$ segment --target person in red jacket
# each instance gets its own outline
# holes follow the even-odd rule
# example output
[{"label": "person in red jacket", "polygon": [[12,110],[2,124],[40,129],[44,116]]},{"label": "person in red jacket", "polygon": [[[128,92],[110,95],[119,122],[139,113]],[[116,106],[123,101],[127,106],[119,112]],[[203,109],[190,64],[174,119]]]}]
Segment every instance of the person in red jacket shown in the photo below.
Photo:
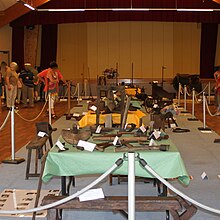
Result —
[{"label": "person in red jacket", "polygon": [[217,110],[216,115],[220,116],[220,68],[219,66],[214,74],[214,78],[216,82],[215,89],[215,99],[217,107]]},{"label": "person in red jacket", "polygon": [[58,66],[56,62],[54,61],[53,60],[50,64],[49,68],[44,70],[38,74],[39,80],[43,81],[45,85],[44,90],[44,91],[47,97],[48,94],[50,94],[51,100],[51,110],[52,118],[56,118],[56,115],[54,109],[54,103],[58,96],[59,82],[61,79],[65,84],[66,82],[61,73],[58,69]]}]

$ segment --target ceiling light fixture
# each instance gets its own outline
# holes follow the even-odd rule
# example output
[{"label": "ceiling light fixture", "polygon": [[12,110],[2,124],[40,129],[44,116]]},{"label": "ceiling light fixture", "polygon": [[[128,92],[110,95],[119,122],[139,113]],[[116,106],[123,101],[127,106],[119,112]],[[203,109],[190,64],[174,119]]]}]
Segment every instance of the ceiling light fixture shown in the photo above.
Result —
[{"label": "ceiling light fixture", "polygon": [[53,12],[76,12],[93,11],[116,11],[114,12],[121,11],[171,11],[188,12],[207,12],[220,11],[220,9],[204,9],[186,8],[71,8],[73,9],[69,8],[71,9],[36,9],[37,11],[46,12],[44,11]]},{"label": "ceiling light fixture", "polygon": [[179,11],[192,12],[211,12],[215,10],[213,9],[198,9],[190,8],[192,9],[184,8],[179,8],[175,10]]},{"label": "ceiling light fixture", "polygon": [[17,0],[17,2],[23,4],[23,5],[31,10],[35,10],[36,9],[29,4],[21,0]]},{"label": "ceiling light fixture", "polygon": [[110,10],[114,11],[148,11],[151,9],[147,8],[114,8]]},{"label": "ceiling light fixture", "polygon": [[[85,9],[48,9],[44,10],[43,8],[44,11],[57,12],[75,12],[80,11],[78,12],[82,11],[85,11]],[[37,11],[41,11],[43,10],[39,10]]]}]

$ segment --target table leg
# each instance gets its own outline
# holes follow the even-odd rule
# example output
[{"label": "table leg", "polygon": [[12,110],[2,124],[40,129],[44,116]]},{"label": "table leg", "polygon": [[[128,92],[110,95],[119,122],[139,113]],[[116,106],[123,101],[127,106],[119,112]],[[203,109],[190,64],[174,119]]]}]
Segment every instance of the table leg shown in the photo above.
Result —
[{"label": "table leg", "polygon": [[61,176],[61,191],[62,195],[67,195],[66,188],[66,176]]}]

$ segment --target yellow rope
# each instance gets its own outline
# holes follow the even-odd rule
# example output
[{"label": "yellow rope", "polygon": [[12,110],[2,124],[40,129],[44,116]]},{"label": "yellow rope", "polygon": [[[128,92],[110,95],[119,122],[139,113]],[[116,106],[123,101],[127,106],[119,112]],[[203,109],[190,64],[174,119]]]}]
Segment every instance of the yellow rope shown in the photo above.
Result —
[{"label": "yellow rope", "polygon": [[29,122],[36,121],[34,120],[38,119],[44,110],[46,106],[48,99],[46,99],[46,101],[41,111],[40,112],[35,118],[31,119],[26,119],[17,112],[19,111],[15,111],[16,114],[22,119]]}]

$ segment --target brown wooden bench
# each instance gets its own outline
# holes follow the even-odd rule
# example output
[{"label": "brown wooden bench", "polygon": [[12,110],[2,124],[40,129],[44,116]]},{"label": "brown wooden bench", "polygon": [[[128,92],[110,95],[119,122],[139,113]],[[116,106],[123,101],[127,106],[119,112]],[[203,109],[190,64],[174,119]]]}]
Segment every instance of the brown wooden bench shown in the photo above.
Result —
[{"label": "brown wooden bench", "polygon": [[[28,179],[30,177],[39,177],[40,175],[40,173],[38,173],[38,160],[43,154],[43,146],[45,146],[48,139],[48,136],[41,137],[37,136],[31,141],[30,141],[26,147],[27,151],[28,149],[27,163],[26,168],[26,172],[25,179]],[[34,173],[30,173],[31,159],[32,154],[32,150],[35,150],[35,168]],[[46,148],[45,149],[46,151]]]},{"label": "brown wooden bench", "polygon": [[[135,207],[136,211],[165,211],[169,210],[174,220],[188,220],[196,213],[197,209],[195,206],[189,204],[179,196],[167,197],[160,197],[136,196],[136,202]],[[104,198],[106,199],[101,199],[82,202],[77,199],[72,200],[64,204],[60,205],[48,210],[47,219],[52,220],[59,220],[61,219],[58,214],[58,210],[63,209],[74,209],[97,210],[110,210],[114,212],[120,212],[124,217],[128,218],[127,210],[128,210],[128,196],[108,196]],[[42,201],[42,205],[46,205],[57,201],[65,197],[63,196],[45,196]]]}]

